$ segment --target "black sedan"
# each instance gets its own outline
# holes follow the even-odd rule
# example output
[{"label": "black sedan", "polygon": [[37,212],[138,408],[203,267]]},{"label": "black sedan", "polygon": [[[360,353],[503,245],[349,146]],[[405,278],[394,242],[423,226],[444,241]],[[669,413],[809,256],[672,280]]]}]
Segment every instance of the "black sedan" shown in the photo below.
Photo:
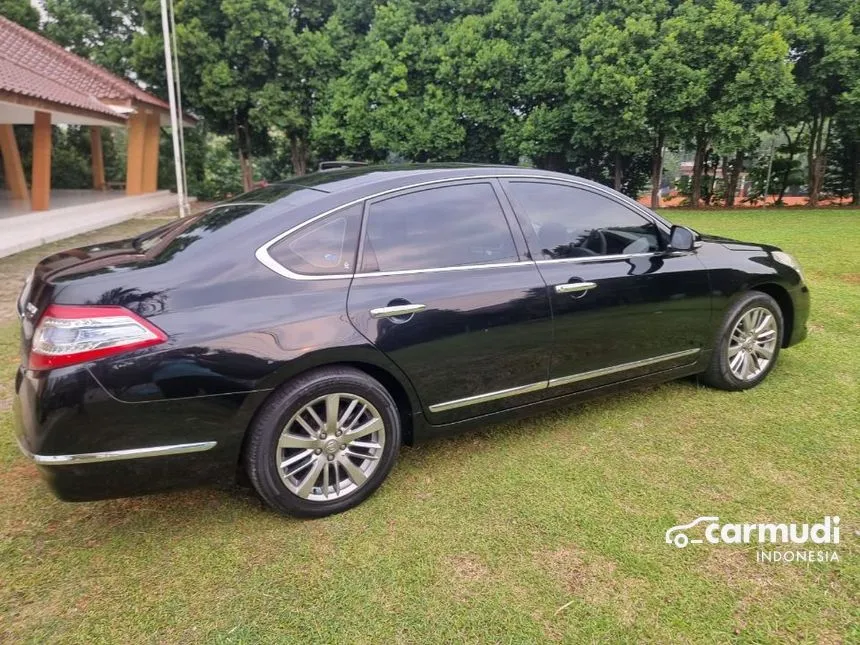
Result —
[{"label": "black sedan", "polygon": [[362,168],[323,172],[271,185],[136,238],[62,252],[42,260],[27,281],[18,304],[22,328],[21,366],[15,380],[18,442],[62,500],[80,501],[138,494],[173,487],[247,478],[271,508],[299,516],[321,516],[346,510],[370,496],[390,472],[401,443],[561,405],[611,391],[693,375],[716,388],[739,391],[759,384],[775,366],[780,350],[805,339],[810,297],[797,261],[776,247],[705,236],[669,222],[633,201],[602,186],[567,175],[526,168],[418,165]]}]

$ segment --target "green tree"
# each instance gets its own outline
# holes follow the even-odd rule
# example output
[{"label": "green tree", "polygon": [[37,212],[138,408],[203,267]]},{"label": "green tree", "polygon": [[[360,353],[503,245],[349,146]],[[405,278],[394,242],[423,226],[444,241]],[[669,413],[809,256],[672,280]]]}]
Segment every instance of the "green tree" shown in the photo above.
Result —
[{"label": "green tree", "polygon": [[823,188],[827,194],[834,195],[841,199],[850,196],[853,205],[860,204],[858,197],[860,190],[860,134],[854,124],[847,120],[843,121],[837,120],[834,126],[831,149],[828,155],[828,165]]},{"label": "green tree", "polygon": [[348,38],[338,18],[333,17],[316,30],[306,27],[298,31],[285,27],[278,33],[280,54],[277,62],[277,73],[254,95],[255,105],[250,112],[251,119],[260,129],[277,128],[289,141],[291,166],[294,174],[301,175],[307,173],[310,156],[310,135],[313,119],[320,104],[320,98],[331,79],[337,76],[348,51]]},{"label": "green tree", "polygon": [[688,86],[680,93],[682,109],[676,113],[680,136],[694,142],[695,152],[691,189],[691,204],[697,208],[703,195],[703,178],[716,148],[733,151],[733,162],[725,164],[732,195],[741,167],[744,151],[757,145],[757,132],[773,126],[773,116],[776,102],[791,94],[790,62],[788,58],[788,44],[783,36],[776,6],[760,4],[751,11],[730,0],[697,3],[688,0],[678,7],[663,31],[660,57]]},{"label": "green tree", "polygon": [[32,31],[39,31],[40,25],[40,16],[38,10],[32,6],[29,0],[0,0],[0,14],[10,20],[19,24]]},{"label": "green tree", "polygon": [[397,2],[378,6],[368,35],[358,45],[346,66],[345,73],[330,85],[325,109],[315,123],[314,138],[318,145],[332,156],[350,155],[379,161],[390,154],[418,161],[458,159],[462,153],[465,131],[458,119],[455,99],[434,78],[442,57],[442,24],[423,25],[417,21],[415,4],[409,2]]},{"label": "green tree", "polygon": [[781,7],[771,4],[761,4],[742,18],[735,47],[741,59],[741,63],[732,77],[728,79],[714,105],[714,122],[713,127],[715,148],[722,153],[724,193],[726,206],[733,207],[739,178],[746,156],[760,144],[760,132],[775,130],[778,126],[775,116],[777,102],[789,100],[795,93],[788,43],[782,32],[791,24],[780,18]]},{"label": "green tree", "polygon": [[613,168],[613,187],[621,191],[624,175],[624,159],[647,148],[648,134],[646,117],[649,97],[648,68],[648,55],[656,33],[656,26],[653,16],[633,16],[626,18],[622,26],[613,25],[606,14],[600,14],[590,21],[587,35],[580,41],[580,52],[566,73],[566,92],[569,102],[570,117],[573,121],[572,140],[574,147],[585,149],[599,149],[608,152]]},{"label": "green tree", "polygon": [[657,41],[649,57],[647,70],[649,85],[649,91],[646,117],[650,136],[651,176],[651,207],[659,207],[659,193],[664,163],[664,150],[669,141],[676,141],[687,128],[687,120],[703,100],[706,91],[705,72],[694,68],[688,64],[682,40],[678,38],[680,26],[677,21],[668,18],[661,26]]},{"label": "green tree", "polygon": [[516,162],[518,155],[503,145],[503,134],[516,125],[516,113],[521,106],[519,92],[523,76],[516,45],[521,40],[525,19],[517,0],[498,0],[487,13],[480,15],[467,15],[448,24],[443,33],[440,63],[435,75],[446,96],[454,97],[457,120],[464,132],[463,153],[464,160],[487,163]]},{"label": "green tree", "polygon": [[[276,0],[223,0],[215,11],[207,0],[184,0],[175,4],[177,35],[184,105],[204,117],[213,132],[231,137],[236,144],[243,186],[249,190],[253,183],[253,154],[269,152],[268,130],[253,127],[250,111],[257,105],[255,96],[277,72],[282,30],[292,28],[289,7]],[[158,0],[147,0],[143,9],[143,29],[135,35],[133,43],[135,65],[150,84],[150,89],[164,96],[166,85],[160,7]]]},{"label": "green tree", "polygon": [[572,66],[574,58],[579,54],[579,42],[585,33],[588,15],[583,4],[575,0],[541,0],[535,3],[523,3],[524,25],[516,43],[516,56],[520,70],[520,82],[512,90],[517,97],[513,105],[514,118],[502,135],[502,146],[513,154],[530,158],[537,167],[567,172],[573,148],[572,139],[576,125],[571,117],[567,97],[566,70]]},{"label": "green tree", "polygon": [[142,23],[139,1],[133,0],[44,0],[44,8],[48,16],[44,26],[45,35],[73,52],[98,64],[121,76],[134,79],[138,76],[132,58],[132,42]]},{"label": "green tree", "polygon": [[781,107],[782,116],[790,124],[805,122],[808,134],[806,157],[808,177],[809,204],[816,207],[824,183],[830,149],[833,141],[835,119],[843,118],[847,124],[858,124],[860,107],[860,10],[854,0],[834,0],[812,3],[805,0],[792,0],[788,6],[797,23],[792,38],[792,52],[795,60],[794,75],[799,94],[799,101],[789,101]]}]

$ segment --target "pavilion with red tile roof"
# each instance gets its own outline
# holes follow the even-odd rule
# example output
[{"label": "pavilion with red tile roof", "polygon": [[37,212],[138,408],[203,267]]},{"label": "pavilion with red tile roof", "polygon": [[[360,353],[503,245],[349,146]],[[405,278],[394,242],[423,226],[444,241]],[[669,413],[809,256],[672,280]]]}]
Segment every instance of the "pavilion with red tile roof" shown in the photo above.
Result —
[{"label": "pavilion with red tile roof", "polygon": [[[126,188],[126,195],[138,195],[157,191],[159,137],[161,125],[169,125],[169,104],[136,85],[66,50],[50,40],[0,16],[0,153],[3,159],[4,179],[14,200],[29,200],[31,210],[47,210],[50,206],[51,124],[69,124],[90,126],[92,153],[93,189],[106,189],[101,141],[101,126],[120,126],[128,129]],[[33,125],[33,161],[30,183],[26,179],[12,125]],[[182,120],[193,126],[195,119],[186,115]]]}]

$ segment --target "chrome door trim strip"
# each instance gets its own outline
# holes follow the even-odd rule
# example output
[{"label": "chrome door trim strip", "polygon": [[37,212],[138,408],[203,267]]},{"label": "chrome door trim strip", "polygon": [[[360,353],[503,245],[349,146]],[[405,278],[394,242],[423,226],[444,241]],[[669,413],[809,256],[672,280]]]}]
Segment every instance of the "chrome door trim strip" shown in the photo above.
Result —
[{"label": "chrome door trim strip", "polygon": [[429,406],[430,412],[441,412],[462,407],[468,406],[536,391],[542,390],[547,388],[547,380],[535,383],[506,389],[440,403]]},{"label": "chrome door trim strip", "polygon": [[570,375],[549,380],[548,387],[555,387],[592,379],[616,373],[635,369],[688,356],[692,356],[700,353],[700,349],[694,348],[641,360],[621,364],[613,366]]},{"label": "chrome door trim strip", "polygon": [[[445,183],[465,182],[475,180],[510,179],[535,179],[565,183],[584,188],[617,199],[617,194],[601,186],[584,182],[577,178],[558,177],[542,175],[516,174],[493,174],[464,177],[452,177],[421,182],[389,189],[347,202],[310,218],[278,235],[262,245],[255,251],[255,256],[259,262],[274,272],[288,278],[301,281],[328,280],[419,274],[447,271],[456,271],[516,266],[533,266],[534,262],[530,260],[515,262],[420,269],[348,274],[310,275],[296,273],[283,266],[273,259],[268,251],[273,245],[294,232],[308,225],[339,210],[386,195],[422,187]],[[536,264],[567,262],[588,262],[624,259],[654,255],[654,253],[647,253],[550,260],[539,260]],[[639,214],[653,222],[665,227],[665,222],[656,219],[648,211],[642,212],[634,201],[630,206],[636,209]]]},{"label": "chrome door trim strip", "polygon": [[599,256],[600,255],[544,260],[537,260],[536,264],[541,265],[545,265],[569,263],[585,263],[624,260],[635,258],[641,258],[650,257],[664,254],[660,252],[647,252],[645,253],[619,254]]},{"label": "chrome door trim strip", "polygon": [[375,319],[379,319],[411,315],[425,310],[427,305],[421,304],[405,304],[403,305],[398,305],[375,308],[370,310],[370,316]]},{"label": "chrome door trim strip", "polygon": [[142,448],[100,452],[59,455],[46,455],[34,454],[25,447],[19,438],[18,445],[21,452],[27,457],[39,465],[48,465],[53,466],[85,464],[183,454],[206,451],[215,447],[217,442],[211,441]]},{"label": "chrome door trim strip", "polygon": [[357,273],[352,277],[359,278],[367,278],[384,276],[412,275],[417,274],[461,271],[481,269],[534,266],[534,262],[528,260],[522,261],[498,263],[491,263],[476,265],[462,265],[443,267],[422,269],[400,270],[386,271],[367,273]]},{"label": "chrome door trim strip", "polygon": [[563,283],[555,285],[554,290],[557,294],[562,294],[586,292],[597,287],[597,283],[591,282],[577,282],[573,283]]},{"label": "chrome door trim strip", "polygon": [[429,410],[434,413],[482,403],[577,382],[660,363],[688,356],[694,356],[700,353],[700,348],[694,348],[637,361],[620,364],[615,366],[588,371],[554,379],[463,398],[436,404],[429,406]]}]

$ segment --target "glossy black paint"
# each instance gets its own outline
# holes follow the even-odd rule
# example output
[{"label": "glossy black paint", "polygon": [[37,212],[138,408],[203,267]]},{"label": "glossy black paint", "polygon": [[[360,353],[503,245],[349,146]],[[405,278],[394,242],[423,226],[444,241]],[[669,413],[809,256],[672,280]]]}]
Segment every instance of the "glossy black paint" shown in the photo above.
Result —
[{"label": "glossy black paint", "polygon": [[[775,297],[785,313],[787,346],[803,340],[809,305],[808,291],[795,271],[773,259],[774,247],[703,236],[693,252],[662,252],[646,257],[535,264],[515,203],[495,176],[538,176],[548,180],[575,181],[568,176],[531,169],[484,166],[411,166],[380,169],[371,167],[313,174],[246,194],[208,215],[174,223],[139,238],[63,252],[40,261],[22,299],[22,365],[16,377],[17,437],[25,449],[38,455],[64,455],[216,440],[214,450],[192,454],[42,469],[53,489],[63,499],[82,500],[126,495],[234,478],[246,430],[254,414],[272,390],[297,375],[317,366],[346,363],[362,368],[391,390],[400,408],[408,441],[621,389],[699,372],[704,368],[723,312],[744,290],[761,289]],[[482,176],[495,187],[520,260],[495,268],[297,281],[271,271],[254,256],[267,241],[321,213],[420,184],[469,181]],[[35,324],[50,304],[120,304],[149,319],[169,336],[167,344],[44,373],[25,369]],[[688,349],[700,349],[699,354],[618,374],[434,413],[430,405]],[[371,318],[368,310],[402,301],[421,302],[429,308],[405,322]],[[631,201],[585,181],[575,180],[655,221],[667,244],[670,224]],[[600,286],[583,297],[555,293],[553,286],[572,281],[594,281]]]}]

